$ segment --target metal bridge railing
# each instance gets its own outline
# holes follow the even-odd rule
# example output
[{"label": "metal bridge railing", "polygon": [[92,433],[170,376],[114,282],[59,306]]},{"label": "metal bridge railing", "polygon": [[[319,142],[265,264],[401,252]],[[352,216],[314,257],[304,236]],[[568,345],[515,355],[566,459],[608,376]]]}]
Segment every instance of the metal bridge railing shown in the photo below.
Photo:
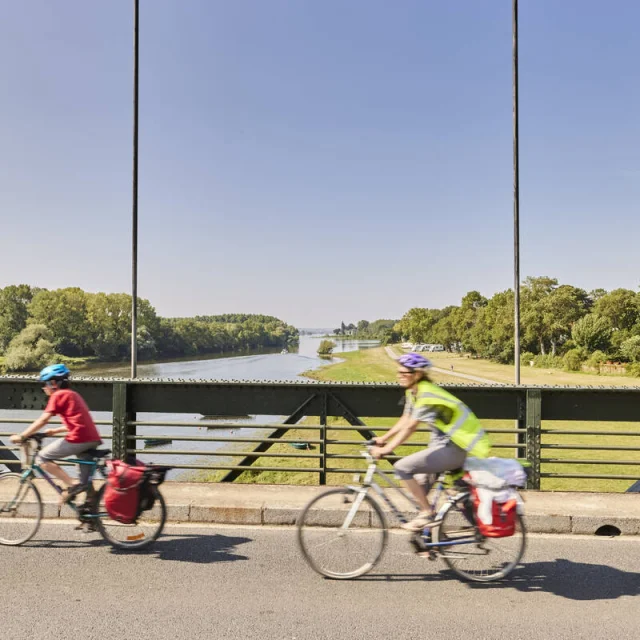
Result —
[{"label": "metal bridge railing", "polygon": [[[322,484],[333,481],[337,474],[359,472],[363,464],[357,452],[364,439],[382,434],[400,413],[401,388],[392,384],[112,380],[85,379],[73,381],[93,411],[110,412],[112,419],[98,422],[111,430],[102,437],[110,441],[115,457],[160,458],[178,469],[217,472],[216,479],[222,482],[241,480],[244,473],[279,472],[311,474],[312,481]],[[640,479],[640,426],[626,424],[640,422],[640,388],[525,387],[509,385],[444,385],[474,409],[492,437],[497,455],[525,458],[531,466],[530,489],[555,488],[554,483],[567,479],[633,482]],[[24,378],[0,378],[0,411],[5,412],[0,424],[23,425],[31,420],[10,417],[17,410],[42,410],[46,401],[36,380]],[[13,449],[5,441],[10,429],[0,432],[0,462],[16,466]],[[246,424],[231,422],[230,417],[241,415],[275,416],[275,421]],[[184,414],[220,416],[220,421],[166,419],[167,414],[181,418]],[[427,445],[424,428],[402,452]],[[216,434],[213,430],[239,430],[238,434]],[[149,414],[163,416],[157,420],[142,419]],[[208,434],[198,434],[195,428],[207,428]]]}]

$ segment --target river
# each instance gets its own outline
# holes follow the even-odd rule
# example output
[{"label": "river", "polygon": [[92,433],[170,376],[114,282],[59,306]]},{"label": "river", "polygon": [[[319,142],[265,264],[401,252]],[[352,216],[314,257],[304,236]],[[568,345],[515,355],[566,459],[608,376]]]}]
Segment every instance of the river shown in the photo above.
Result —
[{"label": "river", "polygon": [[[289,353],[257,353],[144,364],[138,365],[138,377],[147,379],[288,381],[307,380],[300,374],[332,362],[317,356],[317,349],[322,337],[305,335],[300,337],[299,345]],[[223,436],[261,432],[252,428],[252,424],[279,421],[283,417],[258,415],[233,420],[225,419],[226,423],[234,422],[234,428],[209,430],[202,426],[190,428],[144,427],[145,438],[155,435],[182,435],[187,436],[213,434]],[[225,444],[190,441],[176,441],[158,448],[170,452],[172,448],[202,450],[204,456],[164,455],[140,454],[142,460],[165,464],[192,464],[207,461],[229,464],[223,457],[205,457],[207,452]],[[97,377],[128,377],[130,369],[127,364],[96,366],[78,373],[78,377],[90,375]],[[378,346],[380,342],[372,340],[336,340],[333,361],[338,362],[340,353]],[[175,414],[145,413],[137,415],[139,420],[170,421],[197,421],[204,417],[199,414]],[[9,412],[0,410],[0,417],[14,417],[34,419],[40,413],[31,411]],[[106,412],[93,412],[95,420],[111,420],[111,414]],[[2,424],[0,431],[16,431],[25,426]],[[110,435],[112,428],[100,425],[100,431],[106,436]],[[184,473],[177,470],[169,476],[174,479]],[[141,447],[143,443],[139,440],[136,446]]]}]

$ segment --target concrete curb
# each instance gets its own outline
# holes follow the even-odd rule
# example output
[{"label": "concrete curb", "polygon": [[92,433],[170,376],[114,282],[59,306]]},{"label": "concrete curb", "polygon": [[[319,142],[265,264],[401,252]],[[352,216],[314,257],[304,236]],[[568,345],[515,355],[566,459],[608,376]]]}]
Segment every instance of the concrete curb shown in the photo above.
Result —
[{"label": "concrete curb", "polygon": [[[165,483],[161,489],[166,501],[169,523],[192,523],[250,525],[294,525],[301,510],[312,497],[327,490],[323,487],[301,487],[258,485],[217,485],[193,483]],[[636,494],[606,494],[551,492],[525,492],[525,520],[528,530],[533,533],[549,533],[594,535],[603,526],[614,527],[623,535],[640,535],[640,497]],[[74,518],[74,511],[64,506],[58,515],[58,504],[44,495],[44,518]],[[330,525],[339,521],[344,510],[314,510],[314,520],[319,525]],[[388,524],[395,529],[400,524],[389,513]],[[363,514],[360,526],[369,526],[368,517]]]}]

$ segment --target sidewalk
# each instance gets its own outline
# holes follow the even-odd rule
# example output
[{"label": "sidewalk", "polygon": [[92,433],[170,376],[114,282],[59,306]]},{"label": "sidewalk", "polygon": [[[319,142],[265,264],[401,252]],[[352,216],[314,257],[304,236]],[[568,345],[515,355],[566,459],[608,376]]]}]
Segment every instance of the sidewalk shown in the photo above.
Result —
[{"label": "sidewalk", "polygon": [[[293,525],[300,510],[312,497],[326,490],[326,487],[241,484],[190,483],[166,482],[160,487],[168,508],[168,519],[172,522],[190,522],[259,525]],[[615,494],[565,492],[523,492],[527,527],[530,532],[551,533],[593,534],[604,525],[616,526],[623,535],[640,535],[640,495],[631,493]],[[39,484],[45,503],[45,517],[57,517],[58,511],[52,490]],[[60,517],[73,517],[73,512],[65,506]],[[398,522],[391,516],[388,521],[392,527],[398,527]],[[321,514],[330,522],[331,512]],[[393,498],[397,503],[396,495],[394,491]]]}]

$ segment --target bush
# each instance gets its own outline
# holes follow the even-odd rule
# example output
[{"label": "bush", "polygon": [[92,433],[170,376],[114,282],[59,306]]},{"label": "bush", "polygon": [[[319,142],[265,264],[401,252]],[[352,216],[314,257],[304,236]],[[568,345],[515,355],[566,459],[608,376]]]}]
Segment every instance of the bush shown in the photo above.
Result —
[{"label": "bush", "polygon": [[520,360],[521,366],[530,366],[530,361],[534,361],[535,360],[535,356],[536,355],[531,352],[527,351],[520,354]]},{"label": "bush", "polygon": [[56,355],[53,343],[53,336],[50,330],[44,325],[29,325],[24,329],[10,342],[5,355],[5,366],[8,371],[31,371],[40,369],[56,360]]},{"label": "bush", "polygon": [[620,346],[620,352],[623,356],[623,357],[631,362],[640,362],[640,336],[634,336],[624,341]]},{"label": "bush", "polygon": [[595,350],[587,360],[585,364],[589,367],[594,368],[599,371],[599,368],[602,363],[607,361],[608,357],[605,353],[599,350]]},{"label": "bush", "polygon": [[630,363],[626,368],[626,374],[632,377],[640,377],[640,362]]},{"label": "bush", "polygon": [[582,363],[585,359],[585,354],[583,349],[575,348],[570,350],[564,355],[563,360],[564,366],[566,370],[571,371],[580,371]]},{"label": "bush", "polygon": [[534,362],[535,362],[534,366],[540,368],[561,368],[563,365],[563,359],[559,356],[554,356],[550,354],[540,354],[534,357]]},{"label": "bush", "polygon": [[318,355],[328,355],[332,354],[333,350],[336,346],[335,342],[331,340],[322,340],[319,346],[317,351]]}]

